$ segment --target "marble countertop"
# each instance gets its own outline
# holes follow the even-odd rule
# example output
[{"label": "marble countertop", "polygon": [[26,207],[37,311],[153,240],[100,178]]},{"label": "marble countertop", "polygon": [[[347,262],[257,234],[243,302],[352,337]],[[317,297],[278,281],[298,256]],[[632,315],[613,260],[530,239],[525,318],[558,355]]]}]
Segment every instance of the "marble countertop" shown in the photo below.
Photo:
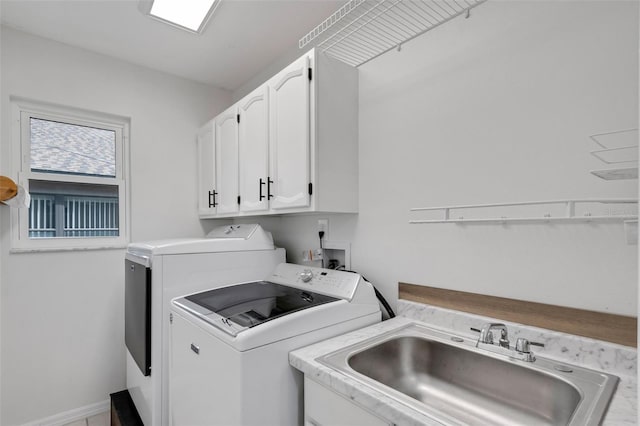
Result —
[{"label": "marble countertop", "polygon": [[475,337],[468,327],[477,327],[487,322],[503,322],[509,327],[510,339],[514,340],[518,337],[525,337],[532,341],[544,343],[544,348],[535,348],[537,355],[546,358],[594,369],[618,376],[620,381],[603,422],[606,426],[637,425],[637,375],[636,371],[637,351],[633,348],[499,320],[491,318],[400,300],[398,304],[398,317],[293,351],[289,355],[290,364],[310,378],[341,394],[367,410],[395,424],[402,425],[442,425],[437,419],[425,415],[395,400],[384,393],[348,377],[339,372],[316,361],[317,358],[350,345],[363,341],[414,322],[423,323],[428,326],[442,329],[461,336]]}]

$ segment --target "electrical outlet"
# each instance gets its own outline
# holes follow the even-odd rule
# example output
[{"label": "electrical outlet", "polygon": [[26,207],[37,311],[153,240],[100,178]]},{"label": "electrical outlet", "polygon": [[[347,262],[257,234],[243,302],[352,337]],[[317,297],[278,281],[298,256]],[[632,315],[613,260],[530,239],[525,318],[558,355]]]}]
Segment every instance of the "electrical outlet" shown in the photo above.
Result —
[{"label": "electrical outlet", "polygon": [[311,249],[302,251],[302,261],[305,262],[310,262],[319,261],[323,260],[323,250],[318,248],[319,249]]},{"label": "electrical outlet", "polygon": [[324,239],[328,239],[328,228],[329,224],[328,223],[328,219],[319,219],[318,222],[318,232],[324,232],[323,240]]}]

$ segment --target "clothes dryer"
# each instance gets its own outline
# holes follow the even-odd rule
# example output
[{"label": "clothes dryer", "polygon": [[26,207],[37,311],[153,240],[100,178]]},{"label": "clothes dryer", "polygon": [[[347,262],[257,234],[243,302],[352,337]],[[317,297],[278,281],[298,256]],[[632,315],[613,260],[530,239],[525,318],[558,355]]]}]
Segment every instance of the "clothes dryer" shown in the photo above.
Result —
[{"label": "clothes dryer", "polygon": [[148,426],[166,426],[168,422],[168,352],[169,308],[171,299],[181,295],[227,285],[232,282],[244,282],[263,279],[269,276],[277,265],[285,261],[285,250],[274,247],[271,234],[255,224],[244,224],[218,227],[211,231],[206,238],[197,238],[162,240],[129,244],[125,259],[125,328],[127,388],[144,424]]}]

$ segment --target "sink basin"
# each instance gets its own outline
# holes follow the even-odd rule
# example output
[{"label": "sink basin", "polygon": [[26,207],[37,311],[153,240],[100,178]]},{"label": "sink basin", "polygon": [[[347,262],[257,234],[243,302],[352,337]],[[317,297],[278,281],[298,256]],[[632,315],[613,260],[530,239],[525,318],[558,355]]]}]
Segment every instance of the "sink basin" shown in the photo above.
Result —
[{"label": "sink basin", "polygon": [[557,362],[537,356],[535,362],[527,362],[504,355],[476,348],[476,340],[450,334],[417,324],[411,324],[321,357],[318,361],[403,403],[445,424],[459,425],[600,425],[618,381],[618,377],[593,370]]}]

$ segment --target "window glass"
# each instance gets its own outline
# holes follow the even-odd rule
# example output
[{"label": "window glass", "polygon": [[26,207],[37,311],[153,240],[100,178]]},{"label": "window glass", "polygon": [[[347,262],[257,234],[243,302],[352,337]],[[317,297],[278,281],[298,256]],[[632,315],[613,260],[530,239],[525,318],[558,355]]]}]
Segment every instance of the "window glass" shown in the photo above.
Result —
[{"label": "window glass", "polygon": [[11,209],[12,230],[11,250],[17,252],[24,251],[121,248],[126,246],[129,232],[128,181],[128,151],[129,119],[124,117],[12,98],[14,163],[18,169],[17,179],[31,196],[29,208]]},{"label": "window glass", "polygon": [[29,238],[78,237],[113,237],[119,235],[119,208],[118,187],[114,185],[101,185],[46,181],[30,180],[31,204],[29,210]]},{"label": "window glass", "polygon": [[91,176],[99,176],[114,177],[116,169],[116,131],[96,128],[47,120],[30,117],[30,130],[31,138],[30,143],[31,171],[54,173],[61,173]]}]

